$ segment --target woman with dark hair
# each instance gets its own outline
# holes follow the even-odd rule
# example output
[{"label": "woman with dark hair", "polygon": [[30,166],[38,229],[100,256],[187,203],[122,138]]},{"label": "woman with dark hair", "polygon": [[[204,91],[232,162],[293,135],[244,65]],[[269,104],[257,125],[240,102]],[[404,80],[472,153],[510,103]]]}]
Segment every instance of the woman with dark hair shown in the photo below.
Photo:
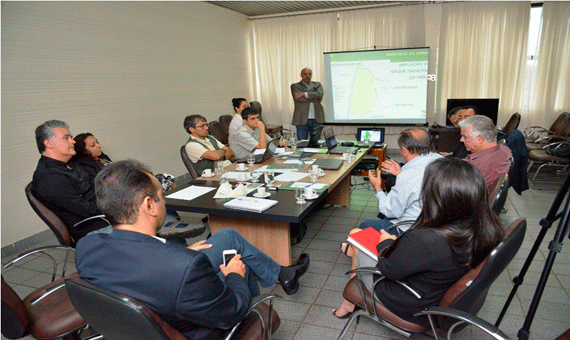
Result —
[{"label": "woman with dark hair", "polygon": [[[383,232],[377,248],[379,252],[379,258],[377,262],[362,252],[354,251],[358,267],[376,266],[385,277],[376,287],[374,292],[377,299],[392,312],[407,321],[427,327],[429,323],[427,317],[414,317],[414,314],[430,306],[438,305],[447,289],[459,279],[470,269],[481,263],[501,240],[503,236],[503,227],[489,208],[486,182],[479,170],[467,162],[454,158],[443,158],[432,162],[426,169],[421,190],[422,211],[410,229],[396,239]],[[332,313],[339,318],[347,318],[354,310],[355,306],[345,299],[339,308]],[[421,294],[421,299],[416,298],[405,288],[395,281],[403,282]],[[373,277],[363,283],[371,292]]]},{"label": "woman with dark hair", "polygon": [[91,133],[87,132],[85,133],[80,133],[74,137],[76,154],[71,158],[70,162],[79,165],[84,171],[88,173],[91,180],[93,180],[99,171],[107,164],[112,162],[110,158],[102,152],[101,146],[96,138]]},{"label": "woman with dark hair", "polygon": [[242,118],[241,113],[244,109],[248,107],[248,103],[246,99],[244,98],[234,98],[232,99],[232,103],[235,113],[235,115],[230,123],[228,130],[228,133],[229,137],[232,137],[243,123],[243,119]]}]

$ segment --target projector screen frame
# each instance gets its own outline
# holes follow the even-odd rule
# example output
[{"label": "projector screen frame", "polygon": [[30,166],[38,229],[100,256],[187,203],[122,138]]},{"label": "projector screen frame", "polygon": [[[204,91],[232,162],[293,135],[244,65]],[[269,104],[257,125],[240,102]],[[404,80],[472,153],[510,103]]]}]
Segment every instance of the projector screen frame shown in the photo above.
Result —
[{"label": "projector screen frame", "polygon": [[[393,48],[381,49],[354,50],[348,51],[323,52],[324,63],[325,67],[325,78],[323,84],[325,95],[325,125],[372,126],[428,126],[427,116],[428,100],[428,87],[429,61],[430,46],[423,46],[421,47]],[[404,58],[409,59],[410,62],[417,61],[424,63],[423,65],[414,65],[422,68],[421,72],[414,71],[425,78],[425,83],[420,80],[422,86],[420,96],[413,96],[420,99],[421,104],[420,108],[424,114],[422,118],[421,114],[414,118],[407,121],[394,121],[398,117],[390,118],[379,118],[342,121],[334,118],[335,113],[329,110],[334,110],[333,105],[334,98],[333,97],[332,75],[330,55],[335,54],[345,54],[353,53],[365,55],[365,53],[376,53],[378,52],[382,53],[401,52],[406,52]],[[391,60],[402,56],[398,56],[387,56]],[[413,72],[406,70],[411,77]],[[351,99],[352,92],[348,97],[347,101]],[[408,70],[414,70],[412,66]],[[422,53],[415,54],[417,51]],[[395,85],[399,87],[404,85]],[[421,100],[425,98],[425,102]],[[409,53],[414,51],[414,54]]]}]

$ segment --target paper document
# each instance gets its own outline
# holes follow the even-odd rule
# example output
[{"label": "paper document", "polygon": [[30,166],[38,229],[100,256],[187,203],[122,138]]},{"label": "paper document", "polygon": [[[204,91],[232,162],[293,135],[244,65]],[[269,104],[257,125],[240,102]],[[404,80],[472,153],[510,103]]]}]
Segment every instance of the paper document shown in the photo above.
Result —
[{"label": "paper document", "polygon": [[329,184],[317,183],[310,183],[300,182],[296,182],[289,187],[294,188],[302,188],[311,187],[315,190],[320,190],[329,186]]},{"label": "paper document", "polygon": [[209,192],[213,190],[215,190],[215,188],[209,187],[205,187],[192,185],[187,188],[184,189],[176,192],[165,197],[167,197],[167,198],[187,200],[192,200]]},{"label": "paper document", "polygon": [[224,175],[224,177],[227,179],[239,180],[239,175],[245,173],[246,175],[246,181],[252,179],[251,174],[248,172],[229,172]]},{"label": "paper document", "polygon": [[297,181],[308,176],[308,173],[293,172],[289,171],[290,172],[285,172],[275,177],[275,181],[282,181],[286,182],[293,181]]},{"label": "paper document", "polygon": [[327,149],[315,148],[304,148],[299,150],[299,151],[305,153],[326,153],[327,151]]},{"label": "paper document", "polygon": [[255,154],[253,155],[263,155],[265,153],[266,149],[255,149],[253,153]]}]

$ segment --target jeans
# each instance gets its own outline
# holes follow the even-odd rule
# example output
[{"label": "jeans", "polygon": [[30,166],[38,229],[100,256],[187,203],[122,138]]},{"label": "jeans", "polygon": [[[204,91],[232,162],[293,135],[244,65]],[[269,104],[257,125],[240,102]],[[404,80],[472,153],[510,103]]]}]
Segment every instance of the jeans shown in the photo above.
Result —
[{"label": "jeans", "polygon": [[225,228],[212,235],[206,242],[206,244],[212,244],[212,248],[201,250],[208,257],[214,269],[222,281],[225,281],[225,277],[218,267],[223,263],[223,258],[222,254],[224,250],[234,249],[241,255],[241,259],[246,267],[245,279],[248,285],[252,297],[260,295],[258,283],[263,287],[267,288],[275,284],[278,278],[281,268],[281,266],[274,261],[268,256],[247,241],[237,232],[230,228]]},{"label": "jeans", "polygon": [[309,139],[309,135],[310,133],[311,135],[314,130],[315,129],[321,125],[314,119],[308,119],[307,123],[304,125],[296,125],[297,135],[297,139],[300,140],[305,140]]},{"label": "jeans", "polygon": [[404,232],[397,227],[393,228],[389,228],[394,225],[389,218],[384,218],[382,219],[374,219],[366,220],[360,224],[358,228],[363,229],[367,229],[365,228],[371,227],[376,230],[379,231],[383,230],[390,234],[396,236],[400,236]]}]

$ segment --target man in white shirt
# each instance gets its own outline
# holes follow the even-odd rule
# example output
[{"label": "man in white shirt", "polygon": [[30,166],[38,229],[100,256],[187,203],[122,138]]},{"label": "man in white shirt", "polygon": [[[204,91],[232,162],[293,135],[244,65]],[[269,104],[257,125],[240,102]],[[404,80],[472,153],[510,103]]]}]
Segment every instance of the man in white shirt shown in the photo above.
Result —
[{"label": "man in white shirt", "polygon": [[266,149],[267,143],[264,122],[259,121],[259,115],[257,111],[248,107],[241,112],[244,124],[238,129],[229,143],[230,148],[234,151],[235,157],[231,160],[241,162],[246,160],[248,155],[256,149]]},{"label": "man in white shirt", "polygon": [[[388,160],[381,164],[382,170],[390,173],[396,176],[396,183],[389,193],[380,190],[381,181],[379,171],[376,175],[369,171],[370,182],[376,191],[376,197],[379,202],[379,211],[385,218],[363,221],[359,227],[361,229],[372,227],[378,230],[386,229],[395,224],[405,221],[415,221],[421,211],[420,195],[425,168],[433,161],[443,156],[432,152],[432,144],[428,132],[420,128],[412,128],[402,132],[398,140],[400,152],[406,163],[402,168],[396,161]],[[385,230],[397,237],[408,229],[409,225]]]},{"label": "man in white shirt", "polygon": [[229,160],[234,156],[234,152],[215,138],[208,134],[208,125],[205,117],[198,115],[188,115],[184,121],[184,127],[190,136],[185,146],[185,150],[192,164],[198,175],[201,175],[205,169],[209,169],[214,170],[214,162],[219,161],[224,161],[224,166],[231,164]]},{"label": "man in white shirt", "polygon": [[323,97],[323,88],[320,82],[311,81],[312,75],[312,70],[306,66],[301,72],[301,81],[291,85],[291,91],[294,101],[295,107],[292,122],[292,124],[296,126],[298,139],[301,140],[307,139],[314,129],[324,123],[324,110],[321,104]]}]

